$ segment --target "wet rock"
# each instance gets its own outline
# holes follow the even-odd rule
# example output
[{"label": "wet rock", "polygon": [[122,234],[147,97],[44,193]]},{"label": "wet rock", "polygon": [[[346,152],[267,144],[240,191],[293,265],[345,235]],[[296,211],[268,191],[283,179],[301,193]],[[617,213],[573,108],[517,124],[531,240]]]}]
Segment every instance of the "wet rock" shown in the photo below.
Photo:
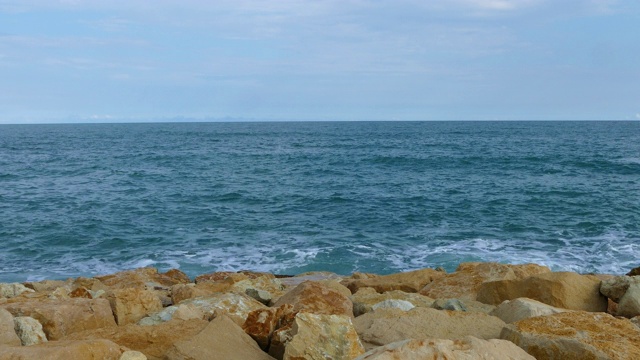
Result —
[{"label": "wet rock", "polygon": [[419,291],[423,295],[436,299],[456,298],[462,300],[477,300],[477,295],[482,284],[486,282],[501,280],[511,280],[522,279],[537,274],[550,272],[549,268],[534,264],[512,265],[508,265],[496,263],[461,263],[454,273],[448,274],[434,280]]},{"label": "wet rock", "polygon": [[111,291],[107,296],[109,302],[118,325],[122,325],[137,322],[148,315],[159,311],[163,308],[160,300],[153,292],[146,290],[134,288],[125,288]]},{"label": "wet rock", "polygon": [[465,360],[534,360],[536,359],[514,344],[508,341],[495,339],[487,340],[480,339],[469,336],[462,339],[451,340],[439,339],[416,340],[412,339],[404,340],[373,349],[359,357],[355,360],[400,360],[448,359]]},{"label": "wet rock", "polygon": [[35,292],[34,290],[30,289],[19,283],[0,283],[0,298],[11,298],[16,297],[26,292]]},{"label": "wet rock", "polygon": [[42,326],[38,321],[33,318],[29,317],[15,317],[14,320],[15,332],[20,339],[22,345],[26,346],[38,344],[43,343],[48,341]]},{"label": "wet rock", "polygon": [[372,288],[362,288],[350,297],[353,303],[354,316],[359,316],[365,313],[372,311],[373,305],[377,304],[383,301],[395,299],[410,302],[415,307],[431,307],[434,302],[434,300],[428,297],[415,293],[409,293],[398,290],[389,291],[381,294],[377,292]]},{"label": "wet rock", "polygon": [[353,305],[350,299],[346,296],[337,291],[319,283],[307,281],[302,283],[281,297],[273,306],[276,307],[286,304],[292,304],[294,307],[294,312],[304,311],[316,314],[339,315],[353,316]]},{"label": "wet rock", "polygon": [[97,359],[104,360],[119,360],[122,352],[118,345],[108,340],[88,340],[86,341],[54,341],[31,346],[9,347],[11,346],[0,347],[0,360],[22,360],[45,359],[84,360],[93,360]]},{"label": "wet rock", "polygon": [[242,326],[243,330],[254,339],[261,348],[266,351],[268,350],[273,332],[285,325],[285,317],[293,313],[293,305],[289,304],[285,304],[276,308],[268,308],[255,310],[250,312],[245,322]]},{"label": "wet rock", "polygon": [[482,302],[496,305],[501,303],[505,300],[511,300],[524,297],[540,301],[551,306],[574,310],[580,310],[598,312],[603,312],[607,310],[607,299],[600,294],[600,279],[592,275],[582,275],[571,272],[554,272],[535,275],[519,280],[506,280],[487,282],[481,285],[477,299]]},{"label": "wet rock", "polygon": [[385,345],[393,342],[411,338],[416,339],[428,339],[432,338],[447,339],[453,339],[468,336],[473,336],[484,339],[498,338],[505,323],[499,318],[482,313],[472,312],[445,311],[428,308],[417,307],[407,312],[397,309],[379,309],[356,318],[354,322],[357,331],[364,342],[375,345]]},{"label": "wet rock", "polygon": [[528,318],[506,326],[501,333],[501,338],[513,342],[538,360],[559,359],[640,359],[640,330],[628,320],[615,318],[609,314],[576,311],[555,314],[553,315]]},{"label": "wet rock", "polygon": [[498,317],[507,323],[513,323],[517,321],[537,316],[546,316],[568,311],[568,310],[551,306],[535,300],[526,298],[519,298],[512,300],[506,300],[494,309],[490,314]]},{"label": "wet rock", "polygon": [[69,334],[86,330],[107,327],[115,327],[116,325],[112,311],[108,301],[104,299],[71,298],[62,300],[42,299],[24,299],[14,298],[21,301],[8,302],[0,305],[0,308],[6,309],[14,316],[29,316],[37,320],[43,325],[43,329],[49,340],[58,340]]},{"label": "wet rock", "polygon": [[441,278],[446,274],[432,269],[422,269],[413,271],[387,275],[364,279],[345,279],[341,282],[355,294],[360,288],[367,287],[374,288],[377,292],[382,293],[389,291],[396,290],[413,293],[417,292],[436,279]]},{"label": "wet rock", "polygon": [[307,359],[353,359],[364,353],[364,349],[354,328],[350,317],[342,315],[329,315],[306,313],[298,313],[295,318],[290,334],[291,340],[286,343],[283,358],[284,360]]},{"label": "wet rock", "polygon": [[14,329],[14,319],[13,315],[4,309],[0,308],[0,346],[7,345],[20,345],[21,343],[20,339],[17,335]]},{"label": "wet rock", "polygon": [[274,359],[262,351],[251,337],[244,332],[239,326],[226,316],[221,315],[210,322],[201,332],[189,339],[176,342],[166,355],[166,360],[209,360],[213,359],[238,360],[267,360]]}]

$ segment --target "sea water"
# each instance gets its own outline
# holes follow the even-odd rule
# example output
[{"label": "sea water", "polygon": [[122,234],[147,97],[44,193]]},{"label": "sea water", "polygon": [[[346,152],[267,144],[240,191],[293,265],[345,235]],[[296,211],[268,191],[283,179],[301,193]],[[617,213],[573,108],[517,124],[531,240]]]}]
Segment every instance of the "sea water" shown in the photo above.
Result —
[{"label": "sea water", "polygon": [[449,271],[465,261],[534,262],[559,270],[621,274],[640,264],[640,122],[260,122],[252,123],[199,123],[0,125],[0,282],[99,275],[142,266],[180,269],[192,276],[205,272],[246,269],[286,274],[323,270],[346,274],[356,271],[382,274],[427,267],[443,267]]}]

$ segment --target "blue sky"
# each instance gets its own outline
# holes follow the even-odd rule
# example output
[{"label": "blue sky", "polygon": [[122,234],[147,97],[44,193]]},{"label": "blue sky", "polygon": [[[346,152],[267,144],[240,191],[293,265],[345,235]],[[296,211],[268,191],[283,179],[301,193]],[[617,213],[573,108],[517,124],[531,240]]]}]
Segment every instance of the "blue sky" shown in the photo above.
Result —
[{"label": "blue sky", "polygon": [[208,1],[122,0],[0,0],[0,119],[1,123],[234,119],[323,120],[598,119],[640,119],[640,0],[379,0],[278,1],[232,0]]}]

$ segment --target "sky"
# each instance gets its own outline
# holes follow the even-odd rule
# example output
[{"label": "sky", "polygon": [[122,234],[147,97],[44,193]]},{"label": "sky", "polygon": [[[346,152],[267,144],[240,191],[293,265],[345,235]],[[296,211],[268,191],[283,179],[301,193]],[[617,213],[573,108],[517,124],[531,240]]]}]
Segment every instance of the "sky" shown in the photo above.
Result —
[{"label": "sky", "polygon": [[202,0],[0,0],[0,123],[241,120],[572,120],[607,119],[640,120],[640,0],[310,0]]}]

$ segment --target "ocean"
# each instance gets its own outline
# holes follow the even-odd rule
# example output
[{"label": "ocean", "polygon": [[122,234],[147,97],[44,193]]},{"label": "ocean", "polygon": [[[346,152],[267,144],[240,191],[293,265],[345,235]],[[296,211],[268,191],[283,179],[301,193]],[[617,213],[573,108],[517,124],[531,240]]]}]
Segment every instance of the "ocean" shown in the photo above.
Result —
[{"label": "ocean", "polygon": [[163,271],[176,267],[190,275],[226,270],[252,270],[288,274],[322,270],[345,274],[356,272],[390,273],[428,267],[453,271],[460,262],[475,261],[543,264],[555,270],[620,274],[640,265],[640,122],[286,122],[0,125],[0,282],[27,281],[97,275],[151,265]]}]

